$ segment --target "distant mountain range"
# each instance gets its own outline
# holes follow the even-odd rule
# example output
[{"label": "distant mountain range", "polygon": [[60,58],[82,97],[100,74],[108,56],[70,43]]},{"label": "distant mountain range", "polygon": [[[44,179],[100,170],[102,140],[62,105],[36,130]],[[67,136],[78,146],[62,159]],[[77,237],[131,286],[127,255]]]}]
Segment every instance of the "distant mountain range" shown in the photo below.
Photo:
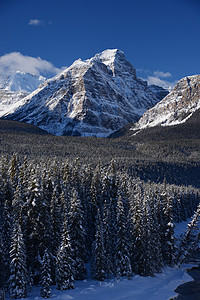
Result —
[{"label": "distant mountain range", "polygon": [[13,72],[6,74],[1,74],[1,71],[0,74],[0,117],[4,115],[12,109],[17,109],[19,105],[19,101],[26,97],[28,95],[36,89],[39,88],[37,87],[47,79],[43,76],[39,76],[28,73],[17,71],[18,72]]},{"label": "distant mountain range", "polygon": [[[169,126],[181,124],[188,120],[194,113],[200,109],[200,75],[189,76],[181,79],[170,93],[161,87],[153,85],[148,86],[146,82],[137,77],[135,68],[126,59],[123,52],[117,49],[112,50],[106,50],[85,61],[77,60],[68,68],[58,75],[52,78],[47,80],[43,77],[21,72],[15,72],[5,75],[0,75],[0,117],[7,119],[20,121],[32,124],[54,135],[94,136],[101,137],[106,137],[114,133],[113,137],[128,131],[127,128],[131,128],[131,134],[138,134],[138,130],[158,126]],[[126,124],[135,123],[131,126]],[[120,133],[115,134],[116,130]],[[126,126],[125,129],[120,129]]]},{"label": "distant mountain range", "polygon": [[[42,83],[39,87],[26,97],[22,97],[16,101],[12,101],[5,110],[1,109],[1,116],[5,118],[21,121],[33,124],[50,133],[58,135],[97,136],[104,137],[108,135],[128,123],[134,122],[138,120],[146,110],[152,107],[161,100],[160,92],[162,88],[149,88],[146,82],[137,78],[135,69],[126,59],[123,52],[117,49],[112,50],[106,50],[85,61],[78,60],[60,74]],[[8,91],[4,85],[4,93]],[[26,91],[23,87],[22,92]],[[9,103],[9,95],[7,100]]]}]

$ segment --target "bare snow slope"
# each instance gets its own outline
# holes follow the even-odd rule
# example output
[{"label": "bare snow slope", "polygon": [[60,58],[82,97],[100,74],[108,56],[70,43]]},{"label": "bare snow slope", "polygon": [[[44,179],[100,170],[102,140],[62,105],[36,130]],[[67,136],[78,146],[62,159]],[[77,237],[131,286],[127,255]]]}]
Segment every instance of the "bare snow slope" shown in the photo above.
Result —
[{"label": "bare snow slope", "polygon": [[0,74],[0,117],[7,113],[11,108],[14,109],[18,108],[19,104],[20,99],[21,100],[36,89],[37,89],[39,85],[45,81],[45,78],[42,76],[38,76],[31,74],[23,72],[18,71],[16,72],[12,72],[8,74]]},{"label": "bare snow slope", "polygon": [[138,122],[130,129],[134,130],[157,126],[157,125],[166,126],[175,125],[183,123],[189,119],[193,114],[196,110],[200,109],[200,75],[196,75],[192,76],[188,76],[180,80],[171,92],[162,100],[158,103],[152,108],[145,112]]},{"label": "bare snow slope", "polygon": [[106,50],[85,61],[77,60],[68,68],[60,74],[46,81],[36,90],[18,103],[18,107],[11,106],[9,111],[5,111],[4,117],[33,124],[53,134],[60,135],[107,136],[114,131],[127,124],[138,120],[141,115],[148,109],[156,104],[159,100],[157,96],[148,88],[147,83],[137,78],[135,69],[126,59],[123,52],[117,49],[112,50]]},{"label": "bare snow slope", "polygon": [[7,74],[3,75],[4,74],[0,74],[0,89],[4,89],[8,91],[15,92],[19,92],[30,93],[37,89],[39,85],[45,81],[46,79],[45,77],[32,74],[24,72],[17,71],[15,72],[11,72]]}]

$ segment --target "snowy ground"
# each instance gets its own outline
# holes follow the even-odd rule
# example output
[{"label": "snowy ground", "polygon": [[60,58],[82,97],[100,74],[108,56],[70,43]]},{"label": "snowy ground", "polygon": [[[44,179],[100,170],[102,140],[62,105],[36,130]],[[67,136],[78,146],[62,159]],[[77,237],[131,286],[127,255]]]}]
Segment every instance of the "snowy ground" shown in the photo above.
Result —
[{"label": "snowy ground", "polygon": [[[188,281],[192,281],[192,278],[187,274],[183,268],[173,268],[165,267],[162,274],[156,274],[155,277],[147,277],[133,276],[131,280],[123,279],[119,281],[114,280],[107,280],[102,283],[97,282],[93,280],[88,280],[80,281],[76,282],[76,287],[74,290],[62,291],[62,292],[55,289],[55,287],[52,288],[52,294],[50,299],[67,300],[136,300],[166,300],[173,296],[178,295],[173,291],[177,286],[183,283]],[[28,299],[44,299],[39,296],[40,294],[40,288],[34,288],[32,292],[29,293]]]},{"label": "snowy ground", "polygon": [[[185,270],[194,265],[185,265],[181,268],[175,267],[176,268],[164,267],[162,274],[157,274],[153,277],[141,277],[137,275],[133,276],[131,280],[123,279],[118,281],[114,279],[106,280],[102,283],[89,279],[82,281],[75,281],[75,290],[59,291],[53,286],[52,289],[51,299],[64,300],[167,300],[172,297],[178,295],[173,291],[181,284],[194,279],[189,276]],[[177,237],[186,230],[189,219],[185,222],[182,222],[176,225],[175,232],[175,236]],[[35,286],[27,299],[43,299],[40,295],[40,288]]]}]

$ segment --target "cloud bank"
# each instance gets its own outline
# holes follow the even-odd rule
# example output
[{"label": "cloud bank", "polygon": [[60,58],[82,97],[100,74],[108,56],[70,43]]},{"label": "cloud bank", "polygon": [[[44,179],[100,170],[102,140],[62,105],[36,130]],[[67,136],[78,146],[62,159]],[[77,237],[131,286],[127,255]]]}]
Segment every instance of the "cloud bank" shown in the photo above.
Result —
[{"label": "cloud bank", "polygon": [[56,67],[51,63],[38,57],[37,58],[23,55],[19,52],[11,52],[0,57],[0,73],[8,73],[13,71],[17,71],[26,72],[37,75],[41,75],[46,77],[49,78],[61,72],[61,69],[60,69]]},{"label": "cloud bank", "polygon": [[162,87],[165,89],[169,90],[169,91],[176,85],[177,81],[170,80],[167,78],[173,78],[172,74],[170,72],[166,72],[160,71],[158,70],[153,72],[149,70],[138,69],[137,72],[142,79],[148,82],[148,85],[157,85]]}]

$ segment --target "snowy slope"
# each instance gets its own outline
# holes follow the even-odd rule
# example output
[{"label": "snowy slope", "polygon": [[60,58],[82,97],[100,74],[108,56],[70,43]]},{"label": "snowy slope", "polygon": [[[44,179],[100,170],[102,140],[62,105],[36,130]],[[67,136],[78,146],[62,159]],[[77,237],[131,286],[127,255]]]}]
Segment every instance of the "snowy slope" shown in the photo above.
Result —
[{"label": "snowy slope", "polygon": [[[113,300],[111,299],[118,300],[166,300],[172,297],[178,295],[173,291],[176,287],[185,282],[191,281],[192,279],[186,272],[183,268],[173,268],[165,267],[162,274],[155,274],[155,277],[149,277],[133,276],[130,280],[122,279],[119,281],[113,279],[102,282],[98,282],[90,279],[82,281],[77,281],[75,284],[76,286],[74,290],[58,291],[54,286],[52,289],[52,294],[50,299],[65,300],[63,299],[86,300]],[[45,299],[40,296],[40,288],[35,286],[27,299]]]},{"label": "snowy slope", "polygon": [[159,100],[157,96],[148,88],[147,83],[137,78],[134,67],[127,61],[122,51],[115,49],[113,50],[106,50],[85,61],[77,60],[68,68],[60,74],[46,81],[38,89],[22,100],[18,102],[18,107],[12,106],[4,112],[4,117],[33,124],[53,134],[60,135],[104,136],[106,136],[128,123],[134,122],[149,108],[155,105]]},{"label": "snowy slope", "polygon": [[196,75],[192,76],[188,76],[180,80],[172,91],[161,101],[152,108],[145,112],[144,114],[132,129],[142,129],[148,127],[153,127],[158,125],[165,126],[175,125],[183,123],[189,119],[193,114],[196,110],[200,109],[200,75]]},{"label": "snowy slope", "polygon": [[0,89],[4,89],[8,91],[15,92],[19,92],[30,93],[37,89],[39,85],[45,81],[46,79],[45,77],[32,74],[24,72],[16,71],[17,72],[12,72],[4,75],[0,73]]},{"label": "snowy slope", "polygon": [[3,115],[12,108],[12,109],[16,109],[19,105],[19,101],[38,88],[39,85],[45,81],[45,78],[42,76],[38,76],[28,73],[22,72],[16,71],[18,72],[12,72],[8,74],[0,74],[0,117]]}]

